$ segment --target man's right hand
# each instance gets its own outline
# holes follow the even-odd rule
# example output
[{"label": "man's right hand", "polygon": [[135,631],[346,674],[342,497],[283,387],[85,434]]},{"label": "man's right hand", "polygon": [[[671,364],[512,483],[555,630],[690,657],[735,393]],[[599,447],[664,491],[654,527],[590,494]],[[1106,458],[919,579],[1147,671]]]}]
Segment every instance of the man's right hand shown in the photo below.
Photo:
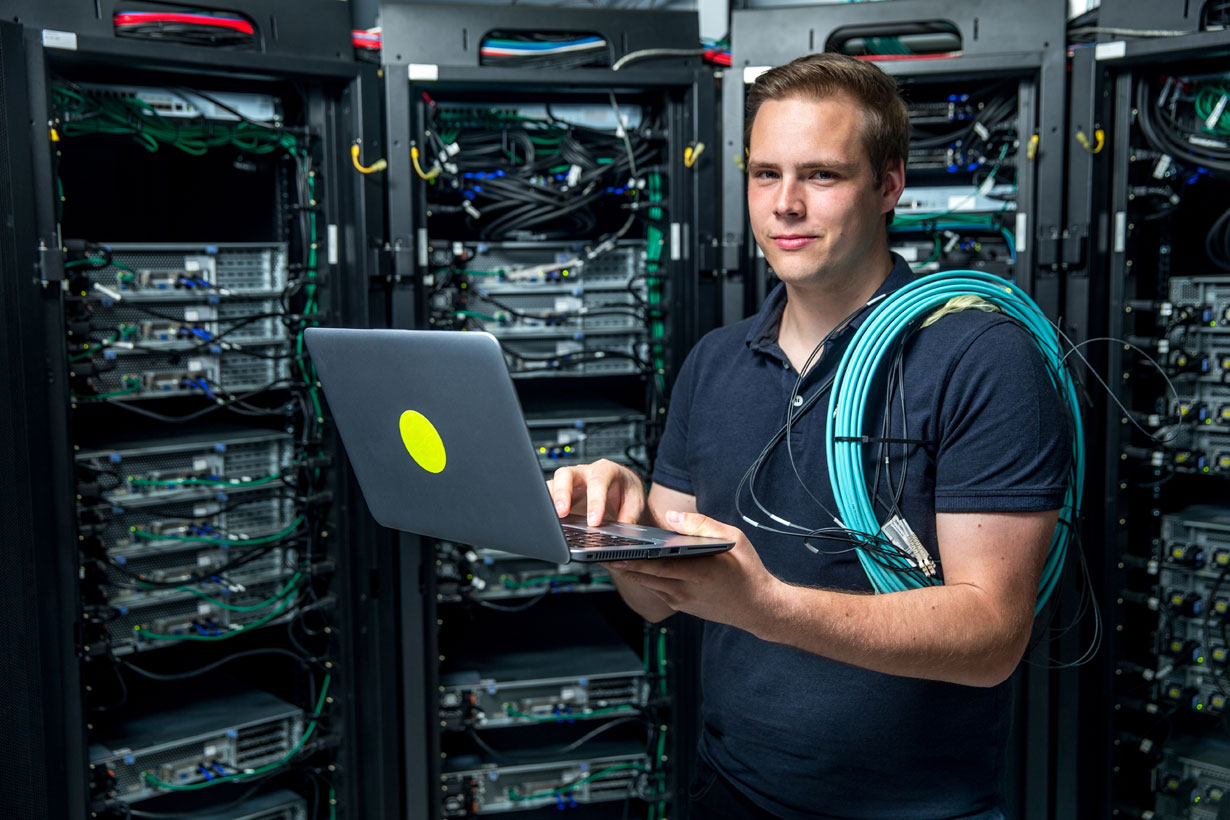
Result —
[{"label": "man's right hand", "polygon": [[547,483],[558,515],[562,518],[576,511],[585,510],[588,525],[597,526],[606,518],[613,516],[619,523],[641,523],[646,511],[646,493],[642,480],[627,467],[603,458],[595,463],[559,468]]}]

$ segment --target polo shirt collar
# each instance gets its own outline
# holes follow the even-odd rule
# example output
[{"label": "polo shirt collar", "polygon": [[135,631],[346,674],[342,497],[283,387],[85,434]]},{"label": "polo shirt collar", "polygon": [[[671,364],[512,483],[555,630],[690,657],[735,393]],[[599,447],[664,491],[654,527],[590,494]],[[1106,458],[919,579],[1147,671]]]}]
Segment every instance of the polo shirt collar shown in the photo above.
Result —
[{"label": "polo shirt collar", "polygon": [[[777,337],[781,319],[787,300],[787,295],[783,284],[779,283],[769,294],[746,335],[745,342],[752,351],[767,352],[777,347]],[[893,266],[888,276],[874,294],[874,298],[888,295],[914,279],[914,274],[905,260],[896,253],[892,253]],[[871,312],[864,311],[850,321],[843,333],[853,332]]]}]

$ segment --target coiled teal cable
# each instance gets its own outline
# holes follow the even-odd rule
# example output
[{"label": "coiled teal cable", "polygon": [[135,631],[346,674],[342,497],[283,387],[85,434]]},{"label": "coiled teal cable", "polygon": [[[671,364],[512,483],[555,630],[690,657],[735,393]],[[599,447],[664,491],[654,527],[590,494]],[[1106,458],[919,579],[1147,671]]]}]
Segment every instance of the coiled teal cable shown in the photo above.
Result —
[{"label": "coiled teal cable", "polygon": [[[1040,582],[1035,615],[1046,604],[1060,577],[1083,494],[1085,449],[1081,413],[1076,387],[1066,367],[1057,332],[1034,301],[1014,285],[997,276],[975,271],[960,270],[933,274],[911,282],[889,295],[860,326],[839,364],[832,387],[825,441],[832,487],[842,526],[855,533],[868,535],[867,543],[883,543],[880,526],[868,495],[862,456],[862,427],[867,397],[874,375],[899,334],[908,329],[912,321],[942,307],[953,297],[973,295],[993,304],[1025,326],[1042,354],[1050,377],[1069,405],[1073,427],[1073,464],[1063,505]],[[863,548],[856,549],[858,558],[874,589],[881,594],[943,583],[915,569],[912,560],[877,549],[875,559]],[[898,572],[883,565],[896,566]]]}]

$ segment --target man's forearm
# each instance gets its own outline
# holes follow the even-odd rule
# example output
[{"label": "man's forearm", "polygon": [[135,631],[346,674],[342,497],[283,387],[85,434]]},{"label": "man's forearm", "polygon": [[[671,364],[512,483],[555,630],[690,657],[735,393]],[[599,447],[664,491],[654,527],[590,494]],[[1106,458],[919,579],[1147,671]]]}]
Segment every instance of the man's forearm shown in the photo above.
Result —
[{"label": "man's forearm", "polygon": [[790,646],[856,666],[894,675],[947,681],[972,686],[992,686],[1006,679],[1014,670],[1026,646],[1030,630],[1030,621],[1012,617],[988,602],[980,589],[963,583],[880,595],[865,595],[782,585],[748,629],[762,639]]}]

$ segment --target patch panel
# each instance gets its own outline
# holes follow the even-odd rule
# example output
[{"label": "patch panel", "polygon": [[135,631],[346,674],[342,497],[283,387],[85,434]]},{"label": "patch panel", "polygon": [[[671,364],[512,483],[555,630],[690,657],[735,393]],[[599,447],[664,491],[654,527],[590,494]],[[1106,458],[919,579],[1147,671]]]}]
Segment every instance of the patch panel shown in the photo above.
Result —
[{"label": "patch panel", "polygon": [[[104,575],[106,601],[110,606],[132,609],[182,597],[184,591],[191,591],[226,602],[231,598],[262,582],[276,582],[286,577],[289,567],[295,566],[299,554],[293,549],[273,548],[259,557],[234,569],[226,570],[224,576],[208,574],[213,570],[223,571],[225,566],[244,557],[246,552],[241,546],[227,549],[206,544],[179,544],[162,548],[156,553],[145,550],[132,554],[125,550],[108,551],[109,564]],[[143,588],[134,576],[159,584],[182,583],[180,587]],[[198,582],[194,579],[207,575],[209,580]]]},{"label": "patch panel", "polygon": [[135,399],[170,396],[201,395],[214,396],[221,390],[237,393],[256,390],[287,380],[290,370],[285,348],[277,345],[254,345],[244,348],[244,352],[232,351],[217,355],[209,353],[195,353],[185,357],[174,351],[163,353],[135,352],[113,362],[111,369],[101,370],[91,363],[87,370],[80,363],[70,364],[69,372],[75,383],[84,382],[89,392],[78,391],[77,399],[87,401],[100,398]]},{"label": "patch panel", "polygon": [[259,625],[282,623],[294,615],[297,593],[291,571],[283,569],[281,578],[249,585],[223,599],[198,590],[177,589],[161,598],[138,600],[113,607],[114,616],[106,625],[109,650],[116,655],[161,648],[186,640],[217,640]]},{"label": "patch panel", "polygon": [[234,548],[232,542],[241,542],[287,529],[295,519],[295,507],[292,499],[283,492],[263,486],[250,492],[221,492],[159,503],[139,503],[122,507],[103,505],[83,508],[78,512],[83,550],[90,555],[96,546],[97,556],[124,553],[131,559],[150,553],[157,553],[180,543],[171,539],[189,537],[218,538],[222,549]]},{"label": "patch panel", "polygon": [[[178,438],[79,450],[75,457],[80,481],[98,484],[97,498],[114,505],[137,506],[154,502],[162,503],[191,498],[210,498],[220,494],[243,492],[277,482],[268,480],[287,470],[293,457],[293,440],[286,433],[242,431],[215,435],[191,435]],[[212,515],[203,510],[197,517]]]},{"label": "patch panel", "polygon": [[174,786],[190,785],[244,772],[288,758],[304,734],[303,711],[265,692],[253,690],[226,695],[203,696],[125,721],[108,731],[101,731],[89,750],[91,769],[107,771],[111,785],[110,796],[126,803],[134,803],[167,791],[157,781]]},{"label": "patch panel", "polygon": [[134,349],[191,352],[195,350],[217,354],[236,345],[264,345],[285,342],[288,337],[286,326],[279,318],[282,309],[276,300],[227,299],[208,304],[189,301],[177,301],[159,305],[156,311],[147,310],[129,300],[100,304],[89,313],[88,321],[78,325],[81,333],[70,331],[70,349],[76,358],[87,351],[110,360],[130,354]]},{"label": "patch panel", "polygon": [[600,333],[575,334],[561,333],[552,338],[538,339],[502,339],[506,362],[514,378],[545,376],[578,376],[635,374],[643,372],[648,350],[644,332],[628,333],[607,331]]},{"label": "patch panel", "polygon": [[493,728],[593,720],[639,712],[648,699],[648,685],[642,660],[625,645],[596,643],[575,647],[511,651],[484,658],[454,660],[441,672],[439,701],[441,723],[446,729]]},{"label": "patch panel", "polygon": [[[239,296],[246,297],[279,296],[286,287],[288,280],[286,244],[234,243],[204,244],[159,243],[92,243],[85,256],[101,259],[100,264],[77,268],[90,285],[81,295],[110,301],[159,302],[190,299],[212,301]],[[109,262],[99,254],[105,251],[109,256]]]},{"label": "patch panel", "polygon": [[1218,739],[1185,739],[1169,744],[1163,763],[1158,767],[1155,779],[1155,789],[1158,794],[1157,811],[1164,816],[1180,816],[1194,820],[1216,820],[1221,814],[1221,805],[1230,791],[1230,744]]},{"label": "patch panel", "polygon": [[590,463],[604,458],[619,463],[637,465],[645,464],[645,415],[618,408],[602,411],[577,408],[573,410],[527,412],[526,419],[532,442],[544,472],[550,473],[564,465]]},{"label": "patch panel", "polygon": [[276,97],[260,94],[209,91],[210,100],[185,88],[181,90],[158,87],[79,83],[78,87],[97,97],[139,101],[163,117],[196,119],[201,118],[222,121],[238,121],[242,118],[264,122],[277,122],[281,121],[280,102]]},{"label": "patch panel", "polygon": [[635,793],[638,778],[651,769],[648,756],[634,744],[604,744],[596,742],[586,746],[591,751],[585,757],[559,761],[508,765],[489,761],[476,756],[457,757],[446,761],[441,779],[441,804],[444,818],[457,818],[542,807],[565,809],[579,805],[622,800]]},{"label": "patch panel", "polygon": [[546,594],[602,592],[613,589],[609,573],[600,566],[583,566],[575,563],[554,566],[496,550],[471,548],[442,541],[438,546],[436,565],[438,600],[442,603],[453,603],[465,600],[494,601]]}]

